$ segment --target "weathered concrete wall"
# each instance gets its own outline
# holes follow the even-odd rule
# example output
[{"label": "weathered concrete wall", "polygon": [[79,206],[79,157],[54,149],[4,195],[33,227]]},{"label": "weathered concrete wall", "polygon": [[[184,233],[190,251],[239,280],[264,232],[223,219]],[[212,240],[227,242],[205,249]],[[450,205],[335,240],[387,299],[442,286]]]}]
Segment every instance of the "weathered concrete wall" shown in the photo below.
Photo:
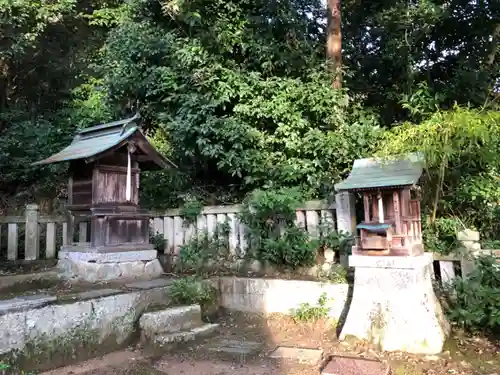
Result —
[{"label": "weathered concrete wall", "polygon": [[219,282],[221,295],[221,306],[227,309],[245,312],[265,313],[278,313],[289,314],[291,310],[299,307],[301,303],[308,303],[312,305],[317,305],[319,297],[324,293],[326,293],[330,310],[330,316],[335,319],[339,319],[346,305],[349,288],[347,284],[337,284],[309,281],[274,279],[251,278],[221,277]]},{"label": "weathered concrete wall", "polygon": [[145,309],[152,304],[164,303],[168,302],[168,287],[134,291],[118,294],[98,297],[99,291],[85,292],[76,302],[68,301],[57,301],[55,297],[22,300],[15,302],[4,301],[0,307],[0,356],[19,358],[32,362],[38,362],[37,358],[49,358],[53,356],[65,356],[70,358],[78,356],[74,348],[93,348],[102,353],[116,348],[127,343],[135,331],[138,320]]}]

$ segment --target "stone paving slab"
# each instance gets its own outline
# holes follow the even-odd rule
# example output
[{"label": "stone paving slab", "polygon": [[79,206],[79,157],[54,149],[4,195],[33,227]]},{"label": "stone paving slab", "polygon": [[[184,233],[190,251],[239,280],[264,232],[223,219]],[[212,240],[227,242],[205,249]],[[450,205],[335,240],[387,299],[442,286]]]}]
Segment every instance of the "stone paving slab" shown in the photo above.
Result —
[{"label": "stone paving slab", "polygon": [[43,372],[39,375],[66,375],[71,374],[76,375],[82,374],[97,373],[97,371],[112,366],[118,366],[128,362],[140,362],[143,358],[142,354],[134,351],[125,350],[121,351],[115,352],[93,359],[76,364],[67,366],[49,371]]},{"label": "stone paving slab", "polygon": [[139,281],[132,283],[126,284],[125,287],[133,289],[149,289],[168,286],[173,283],[174,279],[155,279],[151,280]]},{"label": "stone paving slab", "polygon": [[[78,251],[75,247],[75,251],[61,251],[57,254],[59,259],[66,259],[76,261],[84,262],[107,263],[133,262],[140,261],[150,261],[157,258],[157,250],[144,250],[120,252],[101,253],[90,251]],[[86,250],[85,248],[79,250]]]},{"label": "stone paving slab", "polygon": [[0,301],[0,314],[30,308],[39,307],[49,303],[57,300],[56,296],[52,296],[45,294],[34,295],[22,296],[7,300]]},{"label": "stone paving slab", "polygon": [[122,290],[116,289],[98,289],[96,290],[92,290],[76,294],[72,296],[73,298],[83,300],[98,298],[116,294],[124,292]]},{"label": "stone paving slab", "polygon": [[322,375],[390,375],[390,368],[381,362],[362,358],[342,357],[333,356],[329,361],[321,372]]},{"label": "stone paving slab", "polygon": [[180,374],[187,375],[280,375],[281,373],[279,368],[254,364],[238,364],[236,365],[227,361],[214,361],[206,360],[190,361],[171,359],[162,359],[155,364],[155,368],[169,375],[176,375]]},{"label": "stone paving slab", "polygon": [[319,349],[310,349],[306,348],[292,347],[280,346],[273,351],[269,356],[270,358],[283,359],[291,359],[299,361],[301,363],[318,363],[322,358],[323,351]]},{"label": "stone paving slab", "polygon": [[224,339],[220,339],[210,344],[208,348],[209,351],[221,352],[231,354],[237,354],[250,355],[255,354],[261,350],[263,346],[263,344],[257,342],[249,341],[236,340]]}]

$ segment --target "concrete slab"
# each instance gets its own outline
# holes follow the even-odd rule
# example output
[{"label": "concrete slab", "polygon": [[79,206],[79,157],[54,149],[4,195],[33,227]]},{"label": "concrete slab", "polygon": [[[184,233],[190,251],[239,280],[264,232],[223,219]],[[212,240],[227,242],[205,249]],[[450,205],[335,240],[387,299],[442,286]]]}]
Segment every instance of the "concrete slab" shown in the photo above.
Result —
[{"label": "concrete slab", "polygon": [[226,353],[231,354],[235,354],[252,355],[257,353],[263,348],[263,344],[257,342],[240,340],[233,340],[221,338],[210,344],[208,348],[209,351]]},{"label": "concrete slab", "polygon": [[128,288],[137,289],[149,289],[169,286],[175,280],[171,279],[154,279],[152,280],[140,281],[132,283],[131,283],[124,285]]},{"label": "concrete slab", "polygon": [[322,358],[323,351],[320,349],[312,349],[306,348],[292,347],[280,346],[273,351],[269,356],[270,358],[285,359],[291,359],[299,361],[301,363],[315,363],[319,362]]},{"label": "concrete slab", "polygon": [[57,298],[46,294],[39,294],[37,295],[22,296],[7,300],[0,301],[0,314],[32,308],[42,306],[57,300]]},{"label": "concrete slab", "polygon": [[334,356],[329,361],[321,372],[322,375],[390,375],[390,367],[382,362],[378,361],[361,358],[343,357]]}]

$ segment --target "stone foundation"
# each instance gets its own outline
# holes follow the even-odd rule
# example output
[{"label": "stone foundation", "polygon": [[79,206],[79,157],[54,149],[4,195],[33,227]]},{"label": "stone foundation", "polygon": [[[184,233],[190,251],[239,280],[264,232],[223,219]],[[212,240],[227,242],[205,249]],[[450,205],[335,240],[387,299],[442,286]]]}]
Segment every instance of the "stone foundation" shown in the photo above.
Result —
[{"label": "stone foundation", "polygon": [[416,257],[366,256],[355,255],[350,257],[349,262],[350,266],[355,268],[355,279],[353,297],[349,310],[346,321],[341,333],[341,339],[351,336],[379,345],[381,350],[390,351],[403,351],[412,353],[433,354],[441,352],[446,338],[449,333],[450,327],[444,316],[441,306],[434,293],[431,280],[432,255],[425,254]]},{"label": "stone foundation", "polygon": [[107,289],[96,289],[63,297],[58,297],[44,294],[23,296],[8,300],[0,301],[0,362],[14,360],[17,364],[35,369],[44,370],[64,365],[75,360],[82,360],[125,347],[135,337],[138,320],[148,306],[169,302],[169,288],[165,279],[162,286],[151,283],[151,287],[147,289],[140,283],[129,284],[128,288],[136,290],[125,293],[121,290]]},{"label": "stone foundation", "polygon": [[163,274],[163,269],[158,259],[156,250],[144,250],[140,251],[134,251],[103,253],[76,251],[75,252],[65,251],[59,252],[59,260],[57,265],[59,272],[61,278],[65,279],[91,282],[106,281],[111,281],[124,279],[150,279],[158,277]]},{"label": "stone foundation", "polygon": [[348,298],[349,285],[345,284],[337,284],[309,281],[273,279],[227,277],[220,277],[219,286],[221,297],[221,306],[229,310],[251,313],[259,313],[268,314],[275,313],[290,314],[293,309],[298,309],[303,302],[316,306],[321,295],[326,292],[328,299],[329,316],[335,320],[340,320]]}]

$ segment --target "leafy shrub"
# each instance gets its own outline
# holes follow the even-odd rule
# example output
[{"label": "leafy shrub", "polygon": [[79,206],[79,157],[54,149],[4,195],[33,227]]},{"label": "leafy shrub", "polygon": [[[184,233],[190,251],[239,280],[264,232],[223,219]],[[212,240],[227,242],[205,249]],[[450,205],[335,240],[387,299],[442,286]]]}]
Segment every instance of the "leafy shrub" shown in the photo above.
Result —
[{"label": "leafy shrub", "polygon": [[203,203],[197,200],[188,200],[183,206],[181,209],[181,215],[184,219],[183,224],[188,226],[191,224],[195,223],[197,218],[200,214],[203,208]]},{"label": "leafy shrub", "polygon": [[335,284],[348,284],[348,273],[346,268],[340,265],[336,265],[331,269],[326,271],[321,269],[318,273],[317,278],[323,281],[328,282]]},{"label": "leafy shrub", "polygon": [[258,254],[259,258],[264,261],[268,261],[273,264],[288,266],[294,269],[304,266],[310,266],[314,263],[319,242],[311,240],[309,235],[305,230],[295,227],[286,228],[284,233],[279,238],[268,238],[264,240]]},{"label": "leafy shrub", "polygon": [[257,250],[261,244],[261,240],[278,238],[285,228],[293,227],[296,216],[296,210],[304,200],[302,193],[298,189],[292,188],[283,188],[276,190],[255,190],[245,198],[240,216],[242,221],[248,228],[248,235],[250,242],[250,246]]},{"label": "leafy shrub", "polygon": [[151,244],[153,244],[155,250],[156,250],[161,253],[164,253],[166,246],[167,248],[166,240],[163,235],[164,234],[157,233],[155,234],[150,234],[150,240]]},{"label": "leafy shrub", "polygon": [[174,305],[184,305],[199,304],[201,307],[209,305],[215,301],[217,297],[217,290],[210,282],[199,279],[195,277],[185,277],[174,281],[170,287],[170,293],[171,303]]},{"label": "leafy shrub", "polygon": [[448,293],[449,303],[447,312],[450,320],[460,327],[471,330],[485,330],[500,331],[500,266],[495,258],[491,256],[480,256],[475,261],[475,269],[466,277],[457,278],[449,285]]},{"label": "leafy shrub", "polygon": [[447,255],[458,249],[459,245],[458,246],[457,236],[459,229],[463,226],[458,219],[441,217],[436,219],[433,226],[429,225],[425,220],[423,223],[423,237],[425,249],[432,252],[438,253],[442,255]]},{"label": "leafy shrub", "polygon": [[211,235],[206,231],[202,233],[183,244],[180,248],[180,257],[181,267],[185,270],[195,270],[198,274],[202,272],[205,266],[212,261],[216,262],[226,260],[229,256],[229,243],[228,236],[230,229],[228,222],[217,225],[213,234]]},{"label": "leafy shrub", "polygon": [[308,303],[301,303],[298,308],[291,311],[293,317],[296,321],[305,322],[315,321],[326,318],[328,316],[329,308],[326,306],[328,301],[326,293],[322,293],[318,300],[317,305],[312,305]]},{"label": "leafy shrub", "polygon": [[244,200],[241,215],[241,220],[248,228],[247,240],[250,245],[250,253],[263,261],[267,261],[275,265],[296,268],[313,264],[319,244],[318,241],[313,241],[307,232],[295,225],[296,210],[304,200],[304,195],[296,188],[282,188],[277,190],[255,190]]},{"label": "leafy shrub", "polygon": [[468,226],[474,227],[481,233],[481,237],[485,240],[498,240],[500,231],[500,174],[497,168],[491,168],[488,172],[484,172],[479,174],[467,175],[461,178],[456,190],[456,194],[452,197],[457,208],[469,225]]},{"label": "leafy shrub", "polygon": [[334,251],[339,252],[339,254],[350,254],[354,239],[353,235],[346,232],[336,231],[332,224],[321,222],[320,225],[320,233],[321,233],[319,246],[325,249],[330,249]]}]

